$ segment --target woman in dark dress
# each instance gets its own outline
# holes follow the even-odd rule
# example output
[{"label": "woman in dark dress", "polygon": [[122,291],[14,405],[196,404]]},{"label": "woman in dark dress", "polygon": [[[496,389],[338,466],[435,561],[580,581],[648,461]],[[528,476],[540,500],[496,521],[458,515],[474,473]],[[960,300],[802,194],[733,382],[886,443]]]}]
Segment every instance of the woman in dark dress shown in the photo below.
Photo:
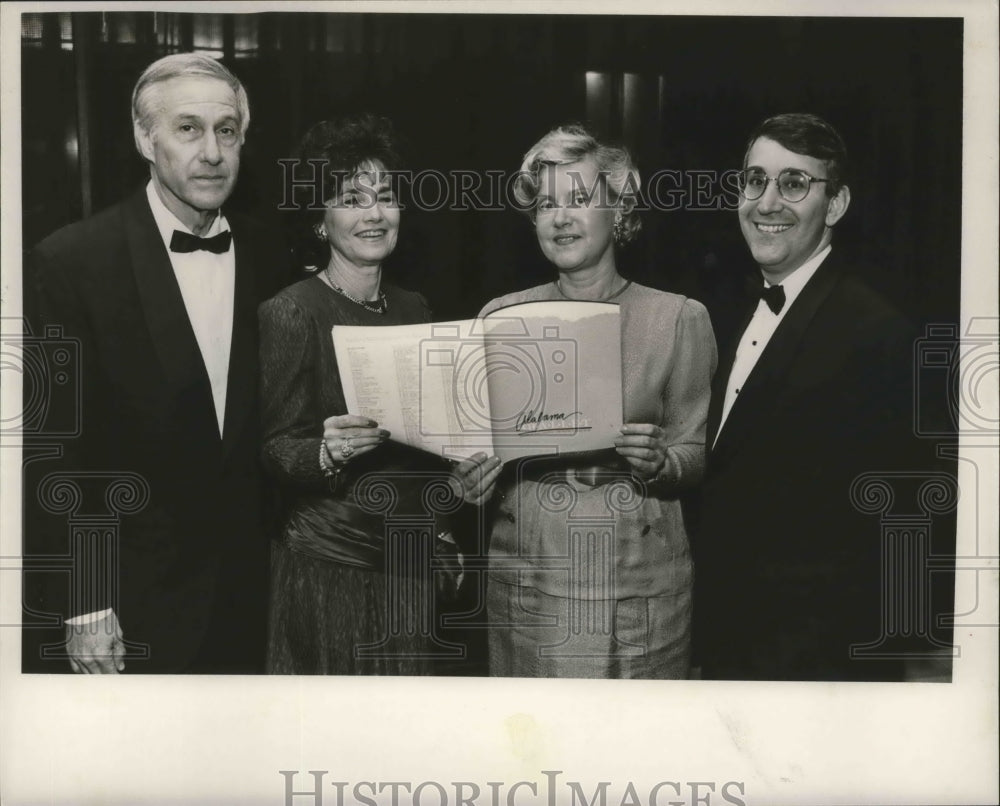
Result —
[{"label": "woman in dark dress", "polygon": [[[327,175],[324,205],[301,212],[318,253],[314,274],[279,293],[260,307],[263,463],[283,494],[281,529],[272,552],[272,581],[267,668],[271,674],[429,674],[434,591],[430,570],[431,545],[447,537],[444,525],[425,518],[423,488],[446,474],[426,456],[387,440],[389,434],[368,418],[347,411],[330,331],[336,325],[381,326],[430,322],[431,313],[423,296],[382,282],[382,264],[395,248],[401,214],[387,174],[399,167],[389,122],[365,115],[319,124],[308,131],[299,147],[300,174],[309,160]],[[393,524],[418,524],[415,528],[389,529],[389,514]]]}]

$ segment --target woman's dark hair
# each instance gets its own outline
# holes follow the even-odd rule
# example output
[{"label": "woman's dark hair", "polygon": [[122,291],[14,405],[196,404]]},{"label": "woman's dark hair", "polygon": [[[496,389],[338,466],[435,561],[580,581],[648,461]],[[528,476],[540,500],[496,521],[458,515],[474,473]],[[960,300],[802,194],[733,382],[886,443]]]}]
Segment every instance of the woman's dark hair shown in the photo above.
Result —
[{"label": "woman's dark hair", "polygon": [[338,195],[345,184],[360,172],[374,166],[392,172],[400,170],[401,165],[396,136],[391,121],[384,117],[366,113],[338,117],[315,124],[303,136],[295,151],[293,198],[293,240],[300,265],[322,267],[327,261],[327,245],[316,236],[315,226],[323,220],[326,202]]}]

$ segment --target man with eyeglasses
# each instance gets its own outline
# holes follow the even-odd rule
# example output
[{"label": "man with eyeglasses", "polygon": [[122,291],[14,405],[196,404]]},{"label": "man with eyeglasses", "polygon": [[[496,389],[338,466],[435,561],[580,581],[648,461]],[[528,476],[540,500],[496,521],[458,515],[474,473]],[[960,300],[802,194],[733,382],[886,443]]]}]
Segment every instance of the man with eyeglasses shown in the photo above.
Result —
[{"label": "man with eyeglasses", "polygon": [[851,650],[882,637],[880,524],[877,517],[860,513],[851,500],[852,481],[865,472],[890,470],[903,458],[910,418],[910,330],[904,316],[853,275],[832,244],[835,226],[848,211],[847,154],[842,139],[828,123],[810,114],[784,114],[763,121],[749,139],[740,180],[739,223],[763,281],[729,350],[721,354],[708,421],[708,455],[700,545],[696,560],[698,574],[697,625],[703,677],[716,679],[857,680],[900,679],[903,670],[899,660],[862,658]]}]

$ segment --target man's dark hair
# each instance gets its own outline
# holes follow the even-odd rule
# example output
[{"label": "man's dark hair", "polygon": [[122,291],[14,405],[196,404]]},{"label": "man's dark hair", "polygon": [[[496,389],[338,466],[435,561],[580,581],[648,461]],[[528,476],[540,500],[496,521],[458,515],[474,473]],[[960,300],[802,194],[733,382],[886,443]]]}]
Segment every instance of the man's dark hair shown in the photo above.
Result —
[{"label": "man's dark hair", "polygon": [[835,196],[844,185],[849,184],[849,164],[846,146],[838,132],[822,118],[808,113],[787,113],[770,117],[758,125],[748,139],[744,159],[744,168],[747,167],[747,158],[752,147],[757,140],[763,137],[773,140],[789,151],[825,161],[827,173],[825,186],[827,196]]}]

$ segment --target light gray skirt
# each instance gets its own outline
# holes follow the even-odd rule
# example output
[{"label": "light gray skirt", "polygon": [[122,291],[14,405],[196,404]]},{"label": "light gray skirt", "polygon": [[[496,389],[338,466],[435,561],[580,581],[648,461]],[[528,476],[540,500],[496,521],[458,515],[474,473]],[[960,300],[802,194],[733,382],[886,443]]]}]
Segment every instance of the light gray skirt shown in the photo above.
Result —
[{"label": "light gray skirt", "polygon": [[692,604],[689,587],[671,595],[610,600],[581,600],[548,595],[532,587],[512,585],[490,577],[488,585],[487,604],[489,619],[489,667],[491,676],[512,677],[651,679],[687,679],[690,669],[690,631]]}]

